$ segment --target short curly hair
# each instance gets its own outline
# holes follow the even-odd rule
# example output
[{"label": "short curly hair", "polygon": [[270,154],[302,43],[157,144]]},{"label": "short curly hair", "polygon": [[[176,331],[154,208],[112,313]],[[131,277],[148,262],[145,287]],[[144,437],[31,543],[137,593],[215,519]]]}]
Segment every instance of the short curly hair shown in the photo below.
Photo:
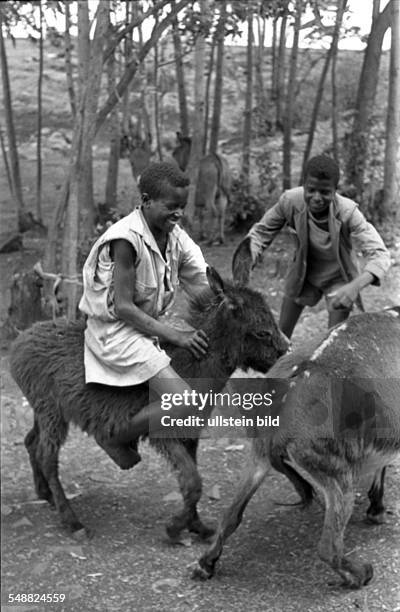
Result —
[{"label": "short curly hair", "polygon": [[339,167],[335,160],[325,155],[318,155],[310,158],[306,165],[304,175],[304,182],[309,175],[319,179],[327,180],[332,179],[336,188],[339,185],[340,173]]},{"label": "short curly hair", "polygon": [[181,187],[179,188],[187,187],[190,181],[183,173],[175,163],[171,162],[155,162],[146,167],[142,173],[139,182],[139,187],[141,194],[146,194],[151,199],[157,199],[161,197],[165,190],[166,186],[174,188]]}]

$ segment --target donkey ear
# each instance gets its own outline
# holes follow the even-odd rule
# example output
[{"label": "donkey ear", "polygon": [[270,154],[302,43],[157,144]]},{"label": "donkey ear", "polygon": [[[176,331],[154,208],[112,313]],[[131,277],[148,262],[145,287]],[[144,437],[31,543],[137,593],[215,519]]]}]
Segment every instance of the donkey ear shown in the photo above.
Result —
[{"label": "donkey ear", "polygon": [[216,268],[208,267],[207,266],[206,273],[209,285],[213,293],[223,298],[224,296],[224,284],[222,279],[218,273],[215,269]]}]

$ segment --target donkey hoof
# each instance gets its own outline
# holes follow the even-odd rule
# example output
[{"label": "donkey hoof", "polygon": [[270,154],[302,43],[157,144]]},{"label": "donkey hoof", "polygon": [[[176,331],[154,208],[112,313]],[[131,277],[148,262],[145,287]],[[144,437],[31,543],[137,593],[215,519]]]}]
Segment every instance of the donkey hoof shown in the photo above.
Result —
[{"label": "donkey hoof", "polygon": [[374,513],[367,512],[365,522],[370,525],[378,525],[383,524],[387,522],[387,515],[386,511],[383,510],[382,512]]},{"label": "donkey hoof", "polygon": [[191,579],[197,581],[201,581],[203,582],[213,577],[213,573],[211,570],[211,572],[201,566],[199,561],[194,567],[191,574]]},{"label": "donkey hoof", "polygon": [[371,564],[367,563],[357,563],[345,560],[343,571],[340,572],[343,578],[343,586],[353,589],[357,589],[368,584],[371,580],[373,576],[373,568]]}]

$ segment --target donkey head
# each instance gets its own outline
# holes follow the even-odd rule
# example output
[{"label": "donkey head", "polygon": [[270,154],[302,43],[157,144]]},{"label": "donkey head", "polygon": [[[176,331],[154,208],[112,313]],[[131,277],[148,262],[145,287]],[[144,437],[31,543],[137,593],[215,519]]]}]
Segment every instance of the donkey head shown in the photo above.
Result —
[{"label": "donkey head", "polygon": [[204,293],[196,299],[191,308],[191,322],[197,327],[202,327],[213,340],[211,348],[217,360],[222,359],[227,367],[233,371],[237,366],[246,369],[250,367],[258,371],[266,372],[280,356],[286,352],[289,346],[289,342],[279,329],[268,305],[262,294],[246,287],[223,281],[214,268],[208,268],[207,273],[210,291]]}]

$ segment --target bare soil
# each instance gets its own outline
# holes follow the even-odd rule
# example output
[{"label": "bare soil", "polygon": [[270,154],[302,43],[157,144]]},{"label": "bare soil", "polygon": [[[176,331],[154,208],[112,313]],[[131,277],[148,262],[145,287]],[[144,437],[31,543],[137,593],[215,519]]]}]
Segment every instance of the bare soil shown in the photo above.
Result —
[{"label": "bare soil", "polygon": [[[3,343],[2,360],[2,597],[5,604],[10,593],[66,593],[65,604],[21,604],[17,607],[3,606],[3,610],[87,611],[92,612],[191,610],[234,611],[366,611],[399,610],[400,540],[400,463],[395,461],[388,471],[386,501],[389,512],[387,524],[372,527],[365,524],[366,490],[362,491],[347,531],[346,545],[349,552],[373,563],[376,574],[371,584],[358,592],[343,590],[330,570],[318,559],[316,547],[323,521],[323,510],[317,505],[306,511],[275,504],[298,501],[289,481],[273,472],[247,508],[242,526],[227,544],[216,577],[205,584],[192,583],[189,566],[204,552],[204,545],[188,536],[182,546],[172,547],[164,534],[164,524],[180,502],[176,480],[163,459],[145,444],[141,446],[143,461],[128,473],[120,471],[92,440],[73,429],[61,454],[60,471],[62,480],[79,517],[94,533],[92,540],[77,542],[61,529],[56,513],[46,504],[35,499],[31,471],[23,440],[31,425],[31,410],[7,371],[7,345]],[[201,514],[215,524],[231,498],[246,460],[248,442],[244,439],[205,439],[201,443],[199,459],[204,485]],[[265,292],[275,312],[279,310],[285,262],[289,255],[288,238],[283,234],[276,241],[253,279],[254,285]],[[399,288],[400,266],[395,266],[381,288],[369,288],[364,294],[366,308],[372,311],[394,303]],[[304,314],[293,338],[295,345],[326,327],[326,314],[322,304]],[[207,260],[225,276],[229,276],[231,256],[239,237],[231,236],[225,246],[204,248]],[[24,254],[0,256],[1,273],[8,272],[18,257],[27,265],[39,253],[37,241],[32,239]],[[179,300],[177,317],[184,312],[184,302]]]}]

